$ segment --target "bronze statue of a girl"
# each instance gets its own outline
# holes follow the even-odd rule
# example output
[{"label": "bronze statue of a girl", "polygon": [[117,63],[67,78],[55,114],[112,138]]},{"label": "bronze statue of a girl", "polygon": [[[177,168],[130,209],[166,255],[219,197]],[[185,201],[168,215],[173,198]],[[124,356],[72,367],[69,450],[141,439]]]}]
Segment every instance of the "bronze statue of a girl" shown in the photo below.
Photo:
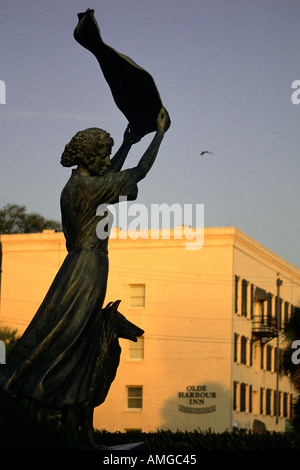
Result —
[{"label": "bronze statue of a girl", "polygon": [[[124,134],[123,144],[111,159],[113,140],[107,132],[97,128],[91,128],[78,132],[66,146],[61,158],[61,165],[68,167],[76,166],[61,194],[61,210],[63,231],[66,239],[67,255],[35,316],[7,359],[7,363],[1,370],[0,385],[13,396],[29,398],[51,409],[59,409],[66,416],[75,418],[77,408],[89,402],[90,387],[98,355],[101,336],[101,314],[106,292],[108,272],[108,239],[97,238],[96,228],[99,221],[96,208],[102,204],[115,204],[122,195],[130,200],[136,199],[138,191],[138,182],[147,175],[155,160],[165,133],[170,125],[169,115],[165,108],[161,106],[156,119],[156,131],[152,141],[135,168],[121,170],[132,144],[140,140],[146,129],[141,125],[138,133],[130,123]],[[81,37],[85,34],[81,28]]]}]

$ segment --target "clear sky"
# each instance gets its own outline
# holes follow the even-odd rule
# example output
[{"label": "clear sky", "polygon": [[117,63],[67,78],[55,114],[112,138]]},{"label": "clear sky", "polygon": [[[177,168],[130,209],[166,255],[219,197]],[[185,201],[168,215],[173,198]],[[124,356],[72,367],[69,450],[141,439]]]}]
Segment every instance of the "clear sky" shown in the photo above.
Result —
[{"label": "clear sky", "polygon": [[[171,116],[172,125],[166,136],[155,164],[147,178],[140,183],[138,202],[148,206],[153,203],[205,204],[205,226],[235,226],[300,269],[299,235],[300,231],[299,203],[300,197],[300,106],[292,103],[292,82],[300,79],[300,2],[295,0],[95,0],[88,2],[81,0],[11,0],[2,2],[0,20],[0,79],[6,84],[6,104],[0,104],[1,154],[0,206],[10,203],[25,205],[29,212],[37,212],[47,218],[60,219],[59,197],[71,170],[61,166],[59,162],[64,146],[77,131],[89,127],[100,127],[110,132],[115,141],[115,150],[120,145],[127,122],[115,104],[95,58],[74,40],[73,34],[78,12],[93,8],[105,42],[130,57],[153,75],[163,101]],[[154,135],[149,135],[135,146],[125,167],[134,166]],[[199,156],[202,150],[210,150],[214,155]]]}]

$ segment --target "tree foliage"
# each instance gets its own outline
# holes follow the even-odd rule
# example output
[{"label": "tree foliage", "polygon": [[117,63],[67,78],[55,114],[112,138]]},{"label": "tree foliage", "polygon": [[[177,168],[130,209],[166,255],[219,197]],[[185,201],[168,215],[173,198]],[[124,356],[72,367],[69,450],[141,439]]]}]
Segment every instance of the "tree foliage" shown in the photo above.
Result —
[{"label": "tree foliage", "polygon": [[8,204],[0,209],[0,234],[35,233],[41,232],[46,229],[50,229],[61,230],[61,224],[54,220],[50,220],[46,219],[42,216],[36,213],[26,213],[26,207],[14,204]]},{"label": "tree foliage", "polygon": [[11,329],[10,327],[4,326],[0,327],[0,339],[2,342],[3,340],[6,345],[6,351],[7,355],[12,350],[19,338],[18,334],[17,336],[18,330],[16,329]]}]

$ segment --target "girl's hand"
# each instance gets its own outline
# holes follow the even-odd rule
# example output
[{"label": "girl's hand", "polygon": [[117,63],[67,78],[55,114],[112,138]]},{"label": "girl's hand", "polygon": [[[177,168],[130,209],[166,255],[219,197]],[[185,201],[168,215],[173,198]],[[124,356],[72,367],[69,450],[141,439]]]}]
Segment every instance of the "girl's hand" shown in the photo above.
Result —
[{"label": "girl's hand", "polygon": [[163,107],[160,111],[157,118],[157,130],[164,133],[168,130],[171,124],[171,121],[167,110]]},{"label": "girl's hand", "polygon": [[140,137],[136,135],[134,131],[130,126],[130,124],[129,123],[124,133],[124,143],[128,143],[128,144],[132,145],[140,141],[141,139]]}]

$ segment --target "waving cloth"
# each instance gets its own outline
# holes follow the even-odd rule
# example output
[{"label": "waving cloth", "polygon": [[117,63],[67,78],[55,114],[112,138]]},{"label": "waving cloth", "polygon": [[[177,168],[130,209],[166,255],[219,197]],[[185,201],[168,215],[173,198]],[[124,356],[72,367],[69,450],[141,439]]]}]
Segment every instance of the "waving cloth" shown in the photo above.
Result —
[{"label": "waving cloth", "polygon": [[154,81],[152,76],[128,57],[118,52],[103,42],[98,25],[94,17],[94,10],[89,9],[84,13],[78,13],[79,21],[74,32],[74,37],[81,45],[89,50],[93,53],[98,61],[104,76],[109,86],[116,104],[128,120],[133,130],[140,138],[151,132],[156,131],[157,127],[156,121],[159,111],[162,107],[162,102]]}]

